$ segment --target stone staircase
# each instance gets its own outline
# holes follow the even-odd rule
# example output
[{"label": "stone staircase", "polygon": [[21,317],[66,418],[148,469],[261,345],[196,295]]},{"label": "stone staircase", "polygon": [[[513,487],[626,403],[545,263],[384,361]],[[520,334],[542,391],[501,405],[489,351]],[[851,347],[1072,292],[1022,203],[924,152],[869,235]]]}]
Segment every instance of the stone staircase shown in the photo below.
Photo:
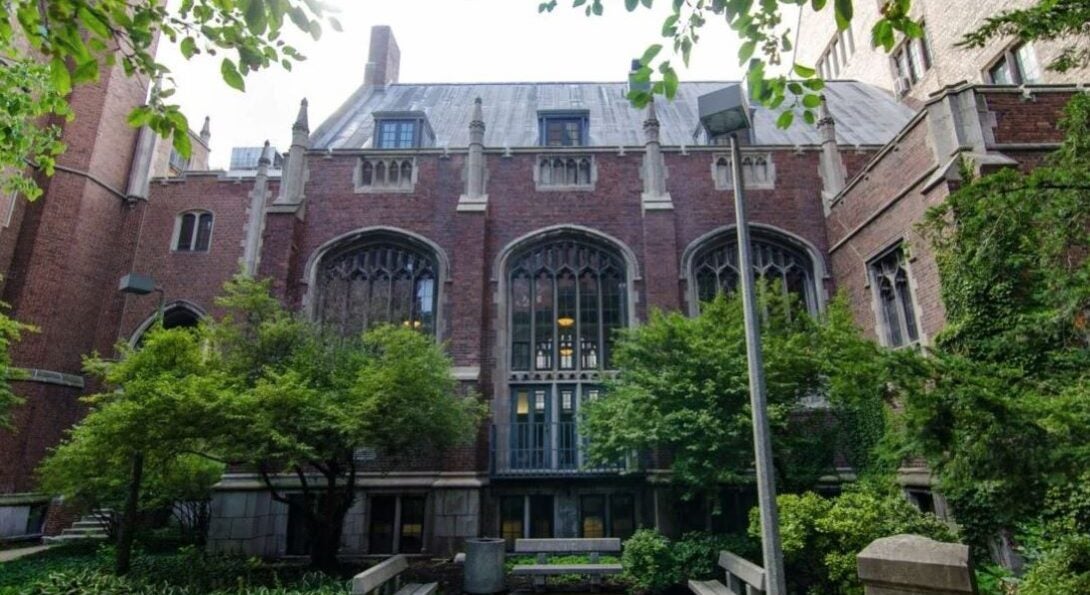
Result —
[{"label": "stone staircase", "polygon": [[112,510],[100,509],[82,517],[70,527],[64,529],[59,535],[42,537],[42,541],[46,544],[60,544],[86,540],[105,540],[108,536],[106,522],[113,514]]}]

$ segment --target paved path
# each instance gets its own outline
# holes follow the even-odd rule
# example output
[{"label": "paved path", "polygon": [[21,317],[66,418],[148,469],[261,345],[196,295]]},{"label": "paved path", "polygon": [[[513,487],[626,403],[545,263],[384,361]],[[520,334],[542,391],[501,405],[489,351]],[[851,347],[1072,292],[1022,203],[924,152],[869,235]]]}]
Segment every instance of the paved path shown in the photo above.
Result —
[{"label": "paved path", "polygon": [[47,545],[36,546],[5,550],[0,550],[0,563],[13,560],[44,551],[53,546]]}]

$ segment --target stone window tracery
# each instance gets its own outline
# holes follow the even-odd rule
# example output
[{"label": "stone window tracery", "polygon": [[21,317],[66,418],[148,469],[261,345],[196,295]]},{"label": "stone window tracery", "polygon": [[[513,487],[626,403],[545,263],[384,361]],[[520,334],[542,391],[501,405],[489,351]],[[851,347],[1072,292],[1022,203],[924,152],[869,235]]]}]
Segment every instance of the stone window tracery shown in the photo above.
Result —
[{"label": "stone window tracery", "polygon": [[417,176],[414,157],[365,157],[360,159],[356,172],[356,192],[413,192]]},{"label": "stone window tracery", "polygon": [[[741,162],[745,189],[773,189],[775,185],[775,167],[770,153],[743,153]],[[733,190],[733,176],[731,159],[730,155],[716,154],[713,158],[711,169],[716,190]]]},{"label": "stone window tracery", "polygon": [[[773,287],[798,297],[801,306],[811,313],[817,313],[818,305],[812,260],[806,253],[766,233],[755,233],[751,231],[753,274],[759,279],[772,283]],[[694,311],[699,310],[699,305],[712,300],[720,293],[732,294],[737,290],[739,281],[737,241],[733,231],[723,235],[698,251],[693,257],[691,274],[696,302]]]},{"label": "stone window tracery", "polygon": [[317,276],[317,320],[347,335],[355,334],[377,325],[386,323],[405,326],[434,335],[437,307],[438,266],[434,254],[426,248],[394,236],[382,236],[359,242],[327,255],[320,261]]},{"label": "stone window tracery", "polygon": [[880,335],[884,344],[890,347],[900,347],[917,343],[919,339],[919,332],[906,260],[902,246],[898,246],[873,261],[869,264],[872,288],[876,302]]},{"label": "stone window tracery", "polygon": [[623,260],[617,252],[574,238],[546,242],[524,252],[514,259],[509,268],[509,291],[511,323],[511,370],[516,371],[593,371],[611,368],[614,330],[625,326],[626,273]]},{"label": "stone window tracery", "polygon": [[597,175],[593,157],[589,156],[543,155],[538,157],[534,174],[537,190],[554,190],[593,189]]}]

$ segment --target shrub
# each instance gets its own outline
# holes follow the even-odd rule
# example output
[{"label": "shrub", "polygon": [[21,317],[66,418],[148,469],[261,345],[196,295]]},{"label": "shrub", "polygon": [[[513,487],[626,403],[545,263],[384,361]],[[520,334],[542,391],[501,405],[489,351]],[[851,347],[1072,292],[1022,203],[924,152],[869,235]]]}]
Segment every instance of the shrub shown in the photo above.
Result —
[{"label": "shrub", "polygon": [[684,535],[672,547],[675,570],[679,583],[689,579],[706,580],[715,578],[722,579],[724,571],[718,565],[719,553],[724,550],[751,560],[759,549],[758,544],[744,535],[722,534],[714,534],[706,532],[692,532]]},{"label": "shrub", "polygon": [[666,537],[652,529],[642,529],[637,531],[625,542],[622,556],[623,576],[635,588],[645,591],[661,591],[677,583],[679,579],[670,542]]},{"label": "shrub", "polygon": [[756,544],[744,535],[718,534],[703,532],[691,532],[684,535],[679,540],[671,541],[653,529],[641,529],[625,542],[622,562],[624,569],[623,578],[638,590],[658,592],[691,579],[704,580],[722,577],[723,570],[718,567],[719,551],[726,550],[747,558],[752,557],[756,549]]},{"label": "shrub", "polygon": [[[813,493],[778,496],[786,571],[792,592],[831,593],[860,593],[862,589],[856,571],[856,555],[875,539],[900,534],[916,534],[942,541],[953,541],[955,536],[951,528],[931,514],[920,513],[902,497],[892,491],[882,491],[866,485],[858,485],[833,499],[825,499]],[[756,509],[751,512],[750,535],[760,535],[759,515]]]},{"label": "shrub", "polygon": [[1050,595],[1056,593],[1090,593],[1090,535],[1081,534],[1062,536],[1054,546],[1044,551],[1036,563],[1032,565],[1021,581],[1018,590],[1019,595]]}]

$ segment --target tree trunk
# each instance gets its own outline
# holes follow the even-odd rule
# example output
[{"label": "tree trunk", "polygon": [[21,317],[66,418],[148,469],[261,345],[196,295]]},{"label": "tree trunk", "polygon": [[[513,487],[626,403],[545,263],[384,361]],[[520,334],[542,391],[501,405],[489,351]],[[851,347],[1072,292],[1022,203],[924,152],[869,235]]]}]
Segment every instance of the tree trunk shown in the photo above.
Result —
[{"label": "tree trunk", "polygon": [[133,453],[130,483],[122,518],[119,526],[115,567],[115,573],[120,576],[129,572],[131,564],[131,558],[138,516],[138,510],[144,460],[143,451],[137,451]]},{"label": "tree trunk", "polygon": [[345,517],[352,503],[350,499],[346,498],[336,486],[334,481],[327,481],[327,486],[324,492],[319,494],[314,513],[315,517],[313,537],[311,548],[311,566],[317,570],[328,571],[334,571],[338,569],[339,563],[337,557],[343,532],[343,525]]}]

